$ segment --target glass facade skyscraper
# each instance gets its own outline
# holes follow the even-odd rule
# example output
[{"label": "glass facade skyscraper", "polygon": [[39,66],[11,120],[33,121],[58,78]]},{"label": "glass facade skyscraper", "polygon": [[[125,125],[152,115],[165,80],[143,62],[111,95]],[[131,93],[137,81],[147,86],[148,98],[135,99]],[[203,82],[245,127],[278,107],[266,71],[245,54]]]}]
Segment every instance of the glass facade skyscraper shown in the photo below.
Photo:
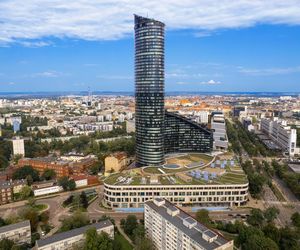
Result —
[{"label": "glass facade skyscraper", "polygon": [[164,161],[164,29],[165,25],[163,23],[156,20],[135,15],[135,79],[136,121],[136,162],[138,166],[154,165],[152,166],[161,165]]}]

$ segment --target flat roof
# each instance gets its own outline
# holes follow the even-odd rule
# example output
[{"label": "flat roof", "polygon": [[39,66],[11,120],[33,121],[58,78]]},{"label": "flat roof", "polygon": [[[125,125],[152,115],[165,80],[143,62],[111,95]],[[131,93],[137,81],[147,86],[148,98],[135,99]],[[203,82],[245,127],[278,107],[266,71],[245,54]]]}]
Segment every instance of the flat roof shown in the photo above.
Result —
[{"label": "flat roof", "polygon": [[30,224],[29,220],[27,220],[17,223],[4,226],[0,227],[0,234],[3,233],[14,230],[25,227],[29,226],[30,228]]},{"label": "flat roof", "polygon": [[[213,231],[207,227],[190,217],[190,215],[179,209],[179,214],[174,216],[167,213],[167,209],[171,207],[177,207],[165,199],[165,204],[161,206],[157,206],[153,201],[148,201],[144,203],[149,206],[159,214],[165,219],[175,226],[181,231],[192,239],[205,249],[210,250],[215,249],[223,245],[228,243],[229,241],[216,232]],[[191,228],[189,228],[183,224],[184,220],[188,220],[188,222],[197,222],[197,225]],[[202,238],[202,233],[210,237],[218,236],[213,242],[209,242]]]},{"label": "flat roof", "polygon": [[89,225],[79,228],[74,229],[69,231],[56,234],[53,235],[44,239],[38,240],[36,244],[39,247],[45,246],[53,243],[61,241],[83,234],[89,229],[94,227],[97,230],[108,227],[113,225],[110,220],[106,220],[100,222]]}]

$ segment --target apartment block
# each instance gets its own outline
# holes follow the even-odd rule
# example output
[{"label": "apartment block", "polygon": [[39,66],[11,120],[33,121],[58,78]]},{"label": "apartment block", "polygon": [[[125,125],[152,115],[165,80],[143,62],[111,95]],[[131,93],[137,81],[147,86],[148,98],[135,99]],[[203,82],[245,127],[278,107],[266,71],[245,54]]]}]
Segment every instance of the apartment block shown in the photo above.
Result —
[{"label": "apartment block", "polygon": [[18,138],[20,137],[16,137],[12,139],[13,147],[13,155],[20,155],[24,156],[25,154],[24,139]]},{"label": "apartment block", "polygon": [[297,153],[297,130],[290,127],[285,120],[280,120],[276,117],[272,119],[262,118],[261,121],[261,131],[268,135],[274,143],[275,143],[283,150],[287,152],[290,156],[294,156],[295,153]]},{"label": "apartment block", "polygon": [[0,240],[5,239],[5,238],[13,241],[17,243],[30,243],[31,241],[31,230],[30,221],[28,220],[21,222],[5,226],[0,227]]},{"label": "apartment block", "polygon": [[[65,232],[56,234],[52,236],[37,241],[36,246],[32,249],[39,250],[61,250],[72,249],[76,247],[80,247],[83,245],[85,238],[85,234],[87,230],[94,227],[98,233],[104,232],[108,234],[110,238],[114,239],[114,227],[112,223],[108,220],[107,220],[97,223],[93,224],[82,227]],[[77,248],[80,249],[82,248]]]},{"label": "apartment block", "polygon": [[166,200],[161,198],[156,198],[152,201],[147,201],[145,204],[145,224],[146,234],[153,242],[155,249],[164,250],[201,250],[205,249],[210,250],[233,250],[233,240],[229,241],[227,240],[217,232],[203,225],[198,222],[188,214],[184,212]]}]

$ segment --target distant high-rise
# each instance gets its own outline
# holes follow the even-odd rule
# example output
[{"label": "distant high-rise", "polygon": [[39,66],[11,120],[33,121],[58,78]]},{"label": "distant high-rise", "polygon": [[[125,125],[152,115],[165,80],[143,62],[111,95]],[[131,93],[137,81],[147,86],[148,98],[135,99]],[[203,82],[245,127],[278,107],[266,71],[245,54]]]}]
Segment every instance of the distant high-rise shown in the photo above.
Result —
[{"label": "distant high-rise", "polygon": [[135,87],[136,109],[136,159],[137,165],[143,166],[148,165],[161,165],[164,161],[164,27],[165,27],[164,23],[151,19],[135,15]]}]

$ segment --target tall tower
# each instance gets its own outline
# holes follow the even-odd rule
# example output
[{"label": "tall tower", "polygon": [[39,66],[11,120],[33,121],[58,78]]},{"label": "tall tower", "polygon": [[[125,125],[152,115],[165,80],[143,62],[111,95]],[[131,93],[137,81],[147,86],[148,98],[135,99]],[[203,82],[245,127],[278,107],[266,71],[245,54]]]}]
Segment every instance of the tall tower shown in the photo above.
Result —
[{"label": "tall tower", "polygon": [[164,27],[165,27],[164,23],[151,19],[135,15],[135,79],[136,121],[136,161],[138,166],[154,165],[152,166],[161,165],[164,161]]}]

